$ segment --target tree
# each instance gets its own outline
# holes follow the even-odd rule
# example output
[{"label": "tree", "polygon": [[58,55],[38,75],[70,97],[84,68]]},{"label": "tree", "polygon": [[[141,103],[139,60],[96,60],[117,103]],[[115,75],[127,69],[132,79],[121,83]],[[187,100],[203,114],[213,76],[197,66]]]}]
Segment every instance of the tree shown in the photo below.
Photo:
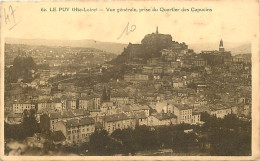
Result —
[{"label": "tree", "polygon": [[32,109],[29,111],[25,110],[23,116],[23,120],[22,124],[24,129],[26,130],[25,133],[26,131],[26,136],[33,136],[34,133],[39,132],[40,132],[40,130],[39,125],[36,119],[36,111],[33,109]]},{"label": "tree", "polygon": [[238,133],[235,131],[231,131],[228,129],[216,129],[209,137],[209,141],[211,145],[210,152],[212,155],[231,156],[246,155],[250,155],[251,153],[251,135],[250,135],[246,133]]},{"label": "tree", "polygon": [[135,144],[133,134],[134,136],[134,130],[130,128],[126,128],[128,129],[122,129],[124,130],[119,129],[115,130],[111,135],[111,137],[121,142],[123,147],[122,146],[122,151],[124,154],[128,154],[131,153],[132,155],[135,154],[136,150],[136,146]]},{"label": "tree", "polygon": [[112,155],[118,153],[122,152],[120,151],[121,147],[120,143],[110,138],[112,137],[108,136],[108,132],[105,130],[97,130],[90,136],[89,147],[89,151],[91,154],[98,155]]},{"label": "tree", "polygon": [[173,144],[172,146],[173,150],[182,152],[187,152],[189,149],[189,147],[193,147],[196,143],[196,141],[197,137],[195,133],[191,132],[192,133],[184,133],[184,131],[176,131],[175,133],[174,131],[173,138]]},{"label": "tree", "polygon": [[137,126],[135,130],[134,131],[133,137],[135,146],[136,146],[137,150],[148,150],[155,149],[159,147],[160,147],[160,145],[157,138],[157,132],[155,130],[151,130],[150,127],[143,125],[141,126]]},{"label": "tree", "polygon": [[22,125],[20,124],[10,125],[5,122],[4,127],[5,131],[4,129],[4,138],[7,139],[11,138],[12,139],[18,140],[22,140],[26,138],[27,136],[26,137],[26,132]]},{"label": "tree", "polygon": [[31,74],[30,70],[36,70],[36,64],[33,59],[32,57],[21,57],[19,56],[15,58],[13,62],[13,67],[7,70],[6,73],[6,78],[7,83],[10,83],[17,82],[18,78],[22,78],[24,82],[29,83],[27,82],[31,82],[33,80],[32,73]]}]

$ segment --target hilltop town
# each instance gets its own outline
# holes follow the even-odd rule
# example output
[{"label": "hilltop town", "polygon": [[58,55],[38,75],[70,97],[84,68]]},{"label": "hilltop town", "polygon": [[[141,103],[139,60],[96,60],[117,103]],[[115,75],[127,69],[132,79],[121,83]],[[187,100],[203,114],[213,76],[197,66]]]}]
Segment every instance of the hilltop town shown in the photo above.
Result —
[{"label": "hilltop town", "polygon": [[[204,51],[196,54],[186,43],[174,41],[171,35],[159,33],[158,26],[156,31],[145,36],[139,45],[130,43],[119,56],[92,48],[82,48],[35,46],[6,44],[5,49],[5,123],[10,126],[23,124],[24,118],[29,118],[33,114],[39,126],[37,133],[50,136],[52,142],[66,146],[80,145],[91,141],[91,136],[97,131],[106,130],[109,136],[119,129],[135,129],[141,126],[145,126],[151,129],[164,126],[176,126],[185,124],[191,127],[203,127],[206,121],[202,117],[207,114],[218,119],[224,119],[229,115],[234,115],[239,119],[247,122],[251,122],[251,108],[252,104],[251,93],[252,88],[251,79],[251,57],[239,56],[232,56],[230,51],[225,50],[224,41],[220,40],[218,49],[211,51]],[[188,133],[190,129],[195,130],[193,128],[183,130]]]}]

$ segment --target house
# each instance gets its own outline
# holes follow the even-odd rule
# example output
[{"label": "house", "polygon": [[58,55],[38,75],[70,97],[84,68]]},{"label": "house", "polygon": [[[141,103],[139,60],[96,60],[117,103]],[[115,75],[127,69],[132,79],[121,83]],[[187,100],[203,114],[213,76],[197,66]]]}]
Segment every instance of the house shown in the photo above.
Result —
[{"label": "house", "polygon": [[88,117],[90,114],[90,112],[84,109],[75,109],[77,110],[73,110],[72,112],[75,118],[81,118]]},{"label": "house", "polygon": [[158,126],[167,125],[176,124],[177,122],[177,116],[173,115],[175,114],[169,113],[155,113],[151,115],[148,118],[148,126]]},{"label": "house", "polygon": [[159,113],[169,113],[167,112],[172,113],[173,111],[172,106],[166,101],[162,101],[164,102],[157,102],[155,106],[156,111]]},{"label": "house", "polygon": [[56,99],[54,100],[53,101],[53,107],[55,111],[60,111],[60,112],[65,110],[66,109],[65,106],[64,107],[60,99]]},{"label": "house", "polygon": [[103,125],[104,129],[110,133],[110,134],[117,129],[123,129],[130,128],[134,129],[136,125],[136,121],[135,118],[128,117],[126,114],[121,113],[119,114],[118,114],[106,116],[103,117]]},{"label": "house", "polygon": [[207,65],[207,61],[203,59],[198,59],[194,61],[194,65],[197,66],[206,66]]},{"label": "house", "polygon": [[148,126],[148,115],[143,111],[139,111],[141,112],[137,112],[133,114],[133,115],[136,120],[136,125],[140,125],[138,126],[144,125]]},{"label": "house", "polygon": [[149,79],[148,75],[144,74],[135,74],[135,81],[139,82],[140,81],[148,81]]},{"label": "house", "polygon": [[92,107],[91,102],[92,104],[91,98],[89,97],[80,97],[79,100],[79,109],[86,109],[86,110]]},{"label": "house", "polygon": [[38,100],[37,104],[38,110],[39,111],[49,111],[53,110],[54,112],[53,101],[52,100],[46,99],[41,99],[43,100]]},{"label": "house", "polygon": [[200,113],[198,112],[192,112],[192,122],[191,120],[192,124],[196,124],[201,122],[200,119]]},{"label": "house", "polygon": [[159,62],[159,58],[150,58],[147,60],[147,64],[150,65],[155,65]]},{"label": "house", "polygon": [[231,110],[232,112],[231,108],[228,108],[224,106],[218,105],[216,105],[216,106],[210,109],[210,115],[214,115],[218,118],[224,118],[226,115],[231,114]]},{"label": "house", "polygon": [[100,109],[101,103],[101,96],[99,94],[95,94],[93,95],[92,96],[93,106],[91,106],[95,109]]},{"label": "house", "polygon": [[49,115],[50,121],[49,125],[50,123],[50,130],[53,131],[51,132],[56,131],[55,126],[55,124],[61,120],[62,118],[61,114],[56,112],[57,113],[50,113]]},{"label": "house", "polygon": [[159,66],[155,66],[154,68],[153,66],[153,74],[161,74],[163,72],[163,68]]},{"label": "house", "polygon": [[192,107],[185,104],[173,104],[173,107],[174,113],[177,117],[177,121],[178,125],[180,123],[186,123],[191,124],[192,122]]},{"label": "house", "polygon": [[148,81],[149,80],[149,76],[145,74],[127,74],[125,75],[124,76],[124,80],[128,82],[133,82]]},{"label": "house", "polygon": [[142,73],[147,74],[152,74],[153,72],[153,68],[149,66],[143,66],[142,71]]},{"label": "house", "polygon": [[77,98],[70,98],[72,99],[68,99],[66,102],[67,109],[78,109],[79,105],[79,102]]},{"label": "house", "polygon": [[124,80],[127,82],[131,82],[135,80],[135,75],[133,74],[125,74],[124,76]]},{"label": "house", "polygon": [[66,143],[69,144],[77,144],[89,141],[89,137],[95,130],[95,122],[93,118],[85,117],[87,118],[77,119],[73,119],[65,121],[59,121],[57,124],[56,132],[57,131],[61,131],[64,135],[66,138]]},{"label": "house", "polygon": [[129,98],[127,93],[123,91],[119,92],[120,91],[114,91],[116,92],[112,92],[110,97],[110,101],[114,103],[116,105],[124,105],[129,103]]},{"label": "house", "polygon": [[134,104],[130,105],[130,110],[134,113],[140,112],[142,111],[147,115],[145,116],[149,116],[149,112],[150,108],[146,105],[145,105]]},{"label": "house", "polygon": [[16,102],[14,103],[13,104],[13,108],[12,106],[13,111],[15,114],[19,114],[20,112],[20,114],[24,112],[24,110],[27,110],[28,111],[32,109],[35,109],[35,104],[30,102]]},{"label": "house", "polygon": [[101,112],[106,114],[109,115],[116,114],[119,109],[117,108],[116,107],[113,102],[109,101],[105,101],[107,102],[103,102],[101,108]]},{"label": "house", "polygon": [[173,88],[181,88],[185,86],[184,82],[182,80],[178,79],[177,79],[172,82]]}]

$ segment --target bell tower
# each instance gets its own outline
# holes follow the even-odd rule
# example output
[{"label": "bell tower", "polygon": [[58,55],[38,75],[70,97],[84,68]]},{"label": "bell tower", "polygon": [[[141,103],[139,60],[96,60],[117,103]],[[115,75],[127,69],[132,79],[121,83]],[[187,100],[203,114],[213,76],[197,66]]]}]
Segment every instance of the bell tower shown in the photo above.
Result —
[{"label": "bell tower", "polygon": [[225,50],[223,44],[223,40],[221,38],[219,46],[219,50],[220,52],[224,52]]}]

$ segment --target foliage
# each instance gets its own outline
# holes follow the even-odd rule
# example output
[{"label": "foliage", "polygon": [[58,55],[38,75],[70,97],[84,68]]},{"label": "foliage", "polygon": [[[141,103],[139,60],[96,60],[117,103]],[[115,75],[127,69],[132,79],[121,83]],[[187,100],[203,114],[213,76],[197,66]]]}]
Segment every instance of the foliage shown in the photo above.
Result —
[{"label": "foliage", "polygon": [[25,110],[24,113],[23,121],[22,124],[24,128],[25,130],[26,128],[26,135],[29,136],[33,136],[33,134],[40,131],[38,121],[37,123],[36,116],[36,111],[33,109],[32,109],[29,111]]},{"label": "foliage", "polygon": [[[126,155],[130,153],[133,155],[138,151],[149,150],[153,150],[161,148],[170,148],[177,152],[189,152],[195,149],[197,149],[203,152],[210,152],[211,155],[251,155],[251,121],[243,121],[233,114],[228,115],[222,119],[212,116],[205,112],[201,114],[201,120],[206,123],[201,127],[196,125],[183,124],[166,126],[152,127],[144,126],[138,126],[134,129],[117,129],[109,136],[105,130],[95,132],[90,138],[89,151],[96,155],[113,155],[119,153]],[[183,132],[188,129],[193,129],[193,132]]]},{"label": "foliage", "polygon": [[114,140],[110,137],[108,136],[108,132],[105,130],[100,130],[102,131],[96,130],[90,137],[89,146],[89,150],[90,154],[99,155],[112,155],[118,153],[120,153],[121,148],[121,144],[118,142]]},{"label": "foliage", "polygon": [[209,137],[209,141],[211,145],[211,147],[210,151],[212,155],[230,156],[243,155],[251,155],[251,135],[247,135],[249,134],[243,132],[231,131],[227,129],[216,129]]},{"label": "foliage", "polygon": [[33,80],[32,73],[31,74],[30,70],[36,70],[36,64],[33,59],[32,57],[21,57],[19,56],[15,58],[13,62],[13,67],[12,67],[7,70],[6,71],[6,83],[12,83],[17,82],[18,79],[21,78],[23,79],[24,80],[22,81],[27,83],[32,81]]},{"label": "foliage", "polygon": [[211,146],[210,147],[210,151],[211,155],[219,155],[223,156],[228,155],[250,155],[251,153],[251,121],[243,121],[238,118],[235,114],[231,114],[227,115],[222,119],[216,118],[216,116],[211,116],[206,113],[202,113],[201,116],[201,120],[205,122],[205,123],[201,129],[205,132],[205,130],[208,134],[208,141]]},{"label": "foliage", "polygon": [[26,111],[26,110],[24,111],[23,122],[20,124],[18,124],[10,125],[6,123],[5,122],[4,129],[5,129],[4,131],[5,139],[12,139],[10,138],[17,140],[22,140],[26,138],[26,137],[30,137],[34,135],[32,134],[39,132],[39,125],[36,119],[35,114],[35,110]]}]

